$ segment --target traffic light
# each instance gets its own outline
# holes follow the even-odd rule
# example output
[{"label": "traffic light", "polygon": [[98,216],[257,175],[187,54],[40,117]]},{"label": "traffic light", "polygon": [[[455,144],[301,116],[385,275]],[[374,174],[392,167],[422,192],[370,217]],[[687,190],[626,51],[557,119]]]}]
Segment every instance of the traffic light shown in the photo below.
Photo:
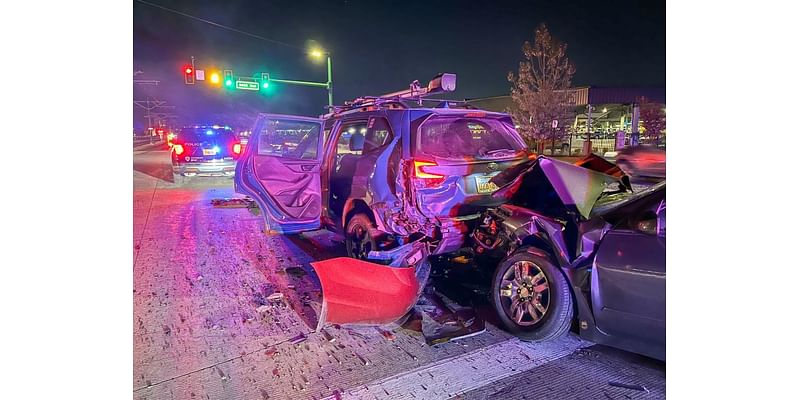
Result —
[{"label": "traffic light", "polygon": [[215,71],[213,73],[212,71],[209,77],[209,82],[213,85],[217,85],[219,84],[221,79],[219,73]]},{"label": "traffic light", "polygon": [[269,73],[262,73],[261,76],[261,88],[263,89],[267,89],[269,86],[270,77],[269,79]]},{"label": "traffic light", "polygon": [[223,80],[225,87],[230,88],[232,88],[234,84],[233,77],[233,71],[231,70],[224,70],[224,76]]},{"label": "traffic light", "polygon": [[185,81],[185,84],[195,84],[195,73],[194,68],[190,65],[185,65],[183,68],[184,77]]}]

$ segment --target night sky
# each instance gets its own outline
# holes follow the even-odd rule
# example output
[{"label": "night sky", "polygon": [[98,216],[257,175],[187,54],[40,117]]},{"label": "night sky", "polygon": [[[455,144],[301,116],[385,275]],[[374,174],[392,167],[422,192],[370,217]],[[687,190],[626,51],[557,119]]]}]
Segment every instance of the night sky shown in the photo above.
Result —
[{"label": "night sky", "polygon": [[[151,96],[175,106],[181,124],[208,123],[214,122],[241,125],[257,112],[267,112],[320,115],[328,99],[325,89],[274,84],[269,94],[215,89],[203,82],[193,86],[184,85],[180,68],[194,56],[199,70],[214,66],[233,70],[238,76],[267,71],[276,78],[326,81],[325,63],[314,62],[304,50],[312,40],[333,54],[334,101],[338,104],[362,95],[376,95],[405,88],[414,78],[424,83],[438,72],[453,72],[459,76],[454,98],[472,98],[508,94],[507,72],[516,70],[522,57],[521,46],[525,40],[533,41],[534,30],[539,23],[545,22],[554,36],[568,44],[568,56],[576,67],[573,85],[612,86],[665,86],[665,3],[661,1],[607,1],[597,2],[538,1],[408,1],[401,2],[348,0],[330,1],[224,1],[214,2],[147,0],[153,3],[294,46],[265,42],[134,1],[134,71],[144,71],[135,78],[161,80],[158,86],[134,85],[134,100],[142,100]],[[144,124],[140,111],[135,109],[134,122],[139,128]]]}]

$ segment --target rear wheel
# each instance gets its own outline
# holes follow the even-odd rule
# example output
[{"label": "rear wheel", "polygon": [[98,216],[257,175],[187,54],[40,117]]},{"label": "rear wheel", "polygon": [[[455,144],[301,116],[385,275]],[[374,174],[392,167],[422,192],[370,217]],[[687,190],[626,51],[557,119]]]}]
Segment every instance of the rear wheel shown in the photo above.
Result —
[{"label": "rear wheel", "polygon": [[347,253],[349,257],[366,260],[370,251],[377,250],[377,239],[380,235],[380,233],[366,214],[356,214],[350,218],[345,229]]},{"label": "rear wheel", "polygon": [[495,272],[492,284],[492,302],[499,318],[509,331],[524,340],[539,341],[551,340],[560,337],[568,331],[571,325],[573,314],[573,303],[568,281],[561,271],[548,260],[530,253],[523,249],[516,252],[502,261]]}]

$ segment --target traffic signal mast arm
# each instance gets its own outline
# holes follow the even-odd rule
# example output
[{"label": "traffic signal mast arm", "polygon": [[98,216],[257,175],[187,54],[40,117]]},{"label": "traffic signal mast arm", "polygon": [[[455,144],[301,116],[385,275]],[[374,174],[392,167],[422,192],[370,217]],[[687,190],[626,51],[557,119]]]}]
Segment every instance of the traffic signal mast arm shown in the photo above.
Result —
[{"label": "traffic signal mast arm", "polygon": [[323,82],[318,82],[302,81],[294,80],[278,79],[270,77],[270,82],[274,82],[299,85],[316,87],[327,88],[329,83]]}]

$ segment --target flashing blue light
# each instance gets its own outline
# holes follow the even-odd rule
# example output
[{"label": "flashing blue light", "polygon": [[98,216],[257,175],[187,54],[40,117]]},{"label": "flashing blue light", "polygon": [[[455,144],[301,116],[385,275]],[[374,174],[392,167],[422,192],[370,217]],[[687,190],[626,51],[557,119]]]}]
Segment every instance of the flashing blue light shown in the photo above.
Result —
[{"label": "flashing blue light", "polygon": [[215,153],[219,153],[220,152],[220,148],[217,146],[216,146],[212,149],[214,149]]},{"label": "flashing blue light", "polygon": [[209,129],[209,130],[206,131],[206,135],[213,135],[214,133],[214,131]]}]

